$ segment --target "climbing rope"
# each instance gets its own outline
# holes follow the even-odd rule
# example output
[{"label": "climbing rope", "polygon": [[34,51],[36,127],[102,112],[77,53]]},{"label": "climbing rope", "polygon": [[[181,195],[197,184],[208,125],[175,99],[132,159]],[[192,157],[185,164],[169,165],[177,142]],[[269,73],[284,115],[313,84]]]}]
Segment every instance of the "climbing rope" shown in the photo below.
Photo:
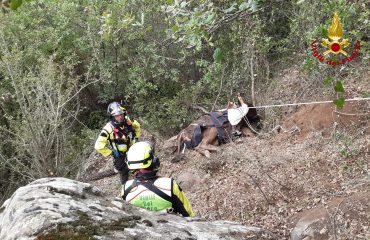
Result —
[{"label": "climbing rope", "polygon": [[[323,101],[311,102],[293,103],[284,104],[270,105],[259,106],[251,107],[247,106],[252,109],[253,108],[257,109],[262,108],[279,107],[288,106],[292,106],[307,105],[318,104],[333,103],[332,99],[331,101]],[[366,97],[368,98],[361,98],[345,99],[345,102],[360,101],[365,101],[370,100],[370,97]]]},{"label": "climbing rope", "polygon": [[[255,108],[255,109],[262,108],[279,107],[288,106],[292,106],[307,105],[318,104],[333,103],[333,101],[315,101],[317,102],[312,102],[294,103],[287,104],[269,105],[253,107],[249,107],[250,109]],[[245,115],[243,118],[251,130],[258,135],[261,135],[261,133],[257,132],[251,125],[249,121]],[[348,99],[344,100],[347,102],[358,101],[365,101],[370,100],[370,97],[366,98],[358,98]],[[239,111],[241,111],[240,109]]]}]

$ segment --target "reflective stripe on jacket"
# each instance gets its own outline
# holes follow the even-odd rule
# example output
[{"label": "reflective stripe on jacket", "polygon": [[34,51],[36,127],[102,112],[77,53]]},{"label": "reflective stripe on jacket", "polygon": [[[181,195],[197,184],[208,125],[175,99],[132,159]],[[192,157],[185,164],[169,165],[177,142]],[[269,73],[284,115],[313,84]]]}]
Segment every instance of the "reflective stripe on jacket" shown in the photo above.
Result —
[{"label": "reflective stripe on jacket", "polygon": [[113,125],[109,122],[104,126],[97,139],[95,143],[95,150],[101,154],[106,157],[110,156],[112,153],[112,151],[108,146],[110,140],[113,148],[123,153],[127,151],[128,147],[129,147],[128,144],[131,145],[135,143],[135,139],[139,138],[141,133],[140,124],[135,120],[131,122],[128,118],[127,121],[130,121],[132,127],[134,131],[135,136],[133,136],[132,142],[118,141],[120,142],[115,143],[115,138],[114,129]]},{"label": "reflective stripe on jacket", "polygon": [[[138,182],[138,186],[134,187],[127,195],[125,201],[129,203],[138,207],[146,209],[152,211],[160,211],[166,209],[173,209],[173,212],[178,213],[185,217],[193,217],[194,215],[192,208],[190,203],[181,189],[178,185],[174,180],[170,178],[161,177],[156,179],[153,183],[153,185],[166,194],[171,197],[171,201],[168,201],[162,198],[139,183]],[[122,197],[125,193],[125,190],[129,188],[133,184],[134,180],[130,180],[123,186],[122,193]]]}]

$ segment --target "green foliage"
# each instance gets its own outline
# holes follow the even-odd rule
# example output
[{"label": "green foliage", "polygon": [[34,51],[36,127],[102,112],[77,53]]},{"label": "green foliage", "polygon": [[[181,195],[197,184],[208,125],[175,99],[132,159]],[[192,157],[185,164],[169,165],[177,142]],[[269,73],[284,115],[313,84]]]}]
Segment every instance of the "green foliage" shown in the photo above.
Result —
[{"label": "green foliage", "polygon": [[[355,77],[368,64],[369,52],[367,48],[370,25],[368,21],[370,13],[368,5],[360,1],[352,1],[340,0],[338,1],[299,1],[303,3],[294,7],[294,11],[298,13],[297,17],[293,18],[291,25],[294,30],[289,37],[299,48],[306,48],[305,60],[302,69],[308,72],[311,77],[318,78],[322,78],[323,85],[328,87],[333,86],[336,93],[344,93],[343,85],[349,76]],[[316,39],[319,40],[318,44],[320,48],[320,40],[323,38],[328,38],[327,31],[333,19],[334,12],[338,13],[340,22],[343,29],[344,38],[349,39],[350,45],[345,49],[350,55],[353,50],[358,39],[361,43],[361,54],[357,56],[352,63],[334,67],[320,62],[312,56],[310,43]],[[344,102],[340,97],[333,102],[339,107],[343,106]],[[338,60],[339,56],[328,54],[326,59]],[[319,52],[324,52],[324,47]],[[322,9],[319,11],[316,9]]]},{"label": "green foliage", "polygon": [[171,31],[167,31],[168,35],[172,38],[179,42],[184,42],[189,48],[195,47],[196,50],[200,51],[202,48],[202,39],[208,42],[211,40],[209,36],[208,30],[215,20],[217,13],[213,7],[213,3],[210,1],[204,1],[196,5],[197,6],[192,5],[190,1],[175,1],[167,3],[166,8],[166,12],[171,17],[166,20],[174,19],[173,20]]},{"label": "green foliage", "polygon": [[192,1],[181,1],[168,1],[165,9],[166,13],[171,17],[166,20],[172,23],[171,31],[167,31],[168,35],[179,43],[184,43],[189,48],[195,48],[196,51],[201,51],[205,44],[211,46],[215,46],[212,37],[212,33],[217,30],[220,26],[230,18],[230,15],[239,15],[244,12],[251,12],[257,10],[257,4],[253,1],[243,2],[239,4],[237,1],[226,1],[222,6],[218,6],[213,2],[215,1],[205,0],[197,4],[192,3]]},{"label": "green foliage", "polygon": [[221,61],[223,57],[222,52],[220,48],[216,48],[214,52],[213,57],[214,61],[218,63],[221,62]]},{"label": "green foliage", "polygon": [[335,92],[340,93],[344,93],[344,89],[343,85],[341,81],[336,81],[336,83],[334,87]]},{"label": "green foliage", "polygon": [[[329,86],[331,85],[334,80],[333,77],[329,76],[327,76],[324,80],[323,82],[324,86],[328,87]],[[340,84],[341,84],[341,83],[339,80]]]},{"label": "green foliage", "polygon": [[338,108],[343,108],[343,107],[345,103],[345,99],[343,98],[337,98],[339,99],[334,99],[333,102]]},{"label": "green foliage", "polygon": [[341,156],[345,157],[349,157],[350,153],[349,155],[349,151],[347,147],[342,147],[339,152]]},{"label": "green foliage", "polygon": [[10,8],[13,10],[15,10],[22,5],[22,0],[11,0],[10,4]]},{"label": "green foliage", "polygon": [[75,94],[84,88],[83,84],[92,84],[91,76],[96,62],[93,54],[88,58],[86,54],[93,50],[89,36],[81,31],[80,23],[86,21],[86,15],[81,14],[81,10],[75,2],[30,1],[17,10],[6,13],[0,15],[2,23],[0,30],[0,51],[1,59],[0,74],[3,80],[0,86],[0,92],[2,96],[9,96],[0,104],[4,115],[1,119],[0,130],[7,140],[2,141],[2,147],[1,157],[8,159],[1,168],[6,169],[5,173],[8,189],[15,187],[14,183],[19,184],[55,173],[61,176],[73,175],[85,154],[83,147],[87,145],[70,145],[74,138],[84,139],[84,136],[78,136],[81,122],[77,119],[81,103]]},{"label": "green foliage", "polygon": [[258,7],[257,4],[257,3],[258,2],[254,1],[249,0],[248,2],[243,2],[239,5],[238,9],[241,11],[248,10],[256,11]]}]

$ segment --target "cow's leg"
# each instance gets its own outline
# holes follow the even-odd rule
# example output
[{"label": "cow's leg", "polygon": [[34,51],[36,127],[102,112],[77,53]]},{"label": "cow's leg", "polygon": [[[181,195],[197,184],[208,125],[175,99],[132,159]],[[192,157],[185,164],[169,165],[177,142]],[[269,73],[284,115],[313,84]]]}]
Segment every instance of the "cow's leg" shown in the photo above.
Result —
[{"label": "cow's leg", "polygon": [[217,128],[215,127],[210,127],[206,129],[202,132],[202,140],[200,144],[198,145],[218,145]]},{"label": "cow's leg", "polygon": [[217,131],[216,127],[209,127],[211,128],[206,128],[202,133],[202,139],[201,143],[194,149],[196,150],[203,155],[209,158],[210,156],[210,151],[218,151],[218,147],[215,145],[218,145],[217,132]]},{"label": "cow's leg", "polygon": [[240,95],[239,93],[237,97],[240,104],[241,105],[245,104],[245,103],[243,99]]},{"label": "cow's leg", "polygon": [[201,144],[195,148],[205,150],[212,151],[218,151],[219,149],[218,147],[213,145],[207,144]]},{"label": "cow's leg", "polygon": [[208,150],[197,147],[193,150],[195,150],[202,155],[203,155],[208,158],[210,158],[210,152]]},{"label": "cow's leg", "polygon": [[254,135],[254,134],[251,129],[248,128],[248,127],[244,127],[240,130],[242,130],[243,136],[248,137],[253,137]]},{"label": "cow's leg", "polygon": [[182,131],[178,136],[176,142],[177,148],[176,155],[172,160],[172,162],[178,162],[182,160],[185,156],[183,152],[181,152],[185,150],[185,141],[190,141],[191,139],[187,137],[184,131]]}]

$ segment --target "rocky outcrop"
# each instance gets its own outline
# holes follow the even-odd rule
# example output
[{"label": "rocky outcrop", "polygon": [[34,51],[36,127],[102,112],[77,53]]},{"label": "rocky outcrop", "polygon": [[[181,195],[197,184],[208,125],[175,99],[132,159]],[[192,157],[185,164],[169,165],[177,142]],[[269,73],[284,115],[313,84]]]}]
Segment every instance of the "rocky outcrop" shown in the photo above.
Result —
[{"label": "rocky outcrop", "polygon": [[111,157],[106,158],[104,157],[100,154],[95,151],[93,151],[90,155],[88,159],[84,160],[84,164],[81,164],[81,168],[79,170],[76,178],[80,181],[91,181],[115,175],[116,174],[113,169],[113,158]]},{"label": "rocky outcrop", "polygon": [[110,199],[100,190],[92,185],[64,178],[43,178],[35,181],[26,186],[19,188],[3,205],[0,209],[0,239],[4,240],[19,239],[138,239],[213,239],[275,239],[269,232],[260,228],[244,226],[234,222],[226,221],[220,221],[208,222],[199,218],[184,218],[174,215],[152,212],[136,208],[123,202],[119,199]]},{"label": "rocky outcrop", "polygon": [[335,198],[327,202],[309,210],[304,211],[293,216],[291,220],[292,225],[291,238],[293,240],[311,240],[315,239],[319,240],[323,239],[370,239],[370,229],[369,225],[370,219],[370,204],[369,200],[370,196],[370,192],[362,192],[360,193],[356,193],[350,196],[340,197]]}]

